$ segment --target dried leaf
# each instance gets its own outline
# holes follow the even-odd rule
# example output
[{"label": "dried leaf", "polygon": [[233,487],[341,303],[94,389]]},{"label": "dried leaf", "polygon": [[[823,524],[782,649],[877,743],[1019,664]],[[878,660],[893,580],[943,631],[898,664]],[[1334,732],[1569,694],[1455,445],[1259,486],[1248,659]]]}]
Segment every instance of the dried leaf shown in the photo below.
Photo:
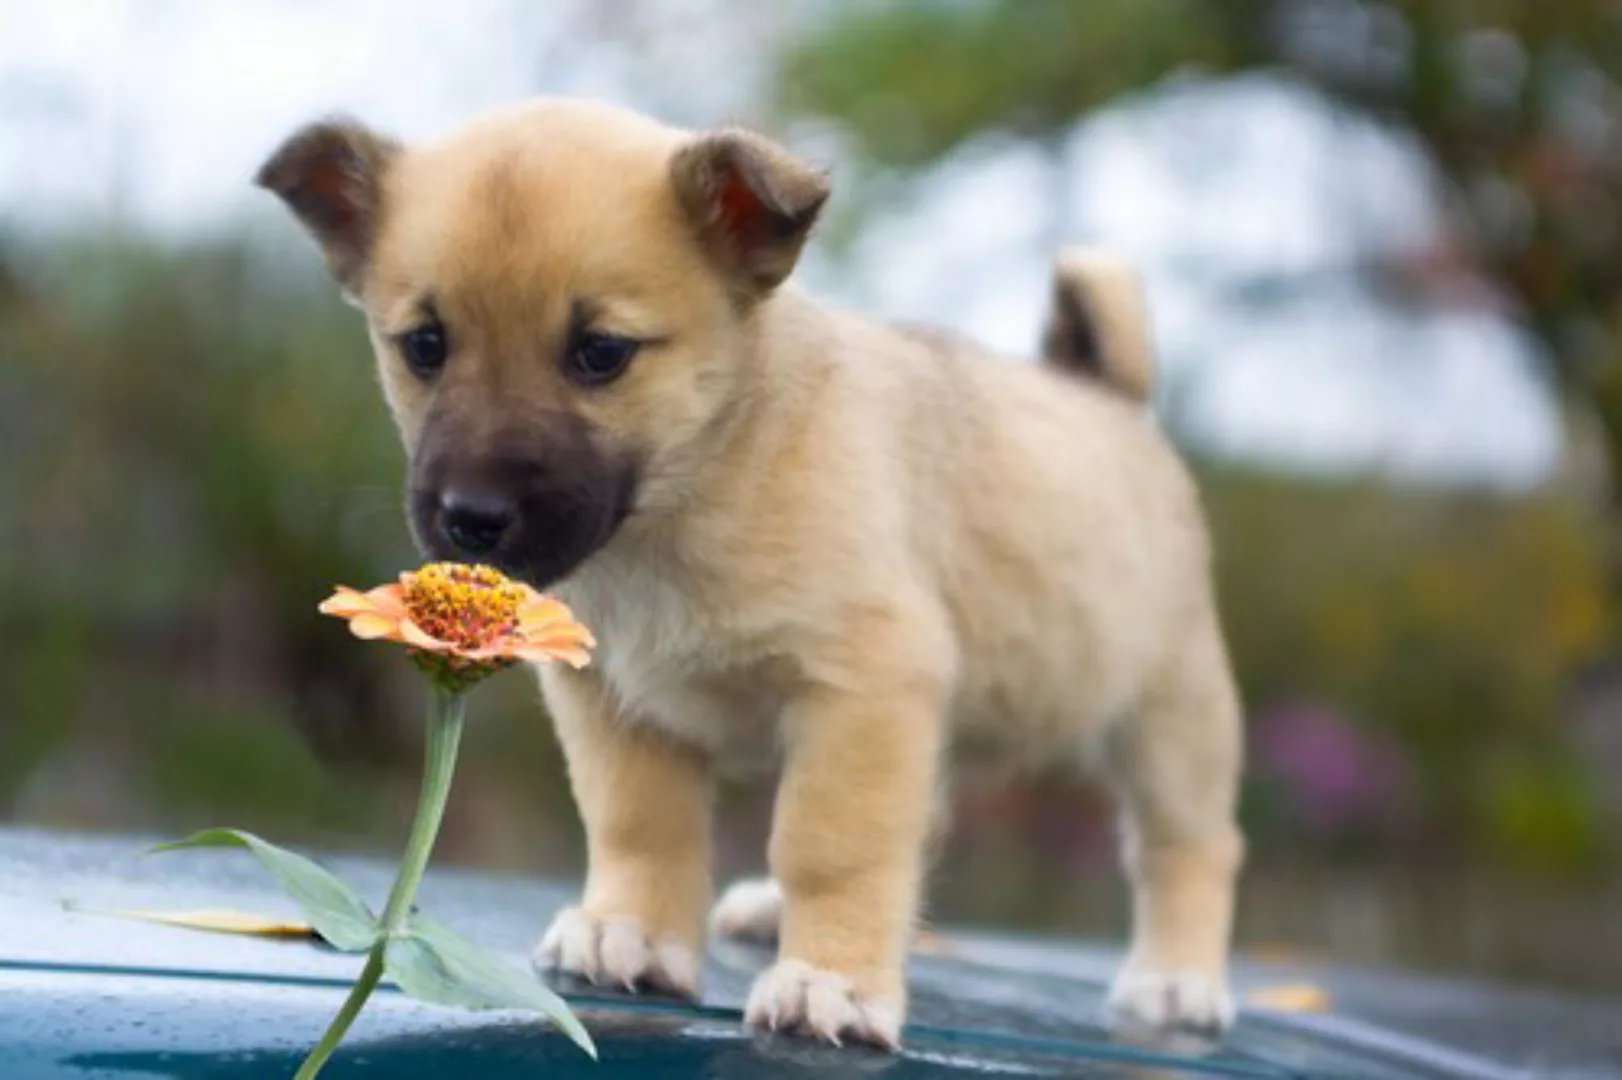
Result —
[{"label": "dried leaf", "polygon": [[147,922],[209,932],[260,937],[313,939],[318,936],[312,926],[302,921],[275,918],[224,909],[202,909],[175,911],[132,909],[92,909],[69,904],[68,909],[79,913]]}]

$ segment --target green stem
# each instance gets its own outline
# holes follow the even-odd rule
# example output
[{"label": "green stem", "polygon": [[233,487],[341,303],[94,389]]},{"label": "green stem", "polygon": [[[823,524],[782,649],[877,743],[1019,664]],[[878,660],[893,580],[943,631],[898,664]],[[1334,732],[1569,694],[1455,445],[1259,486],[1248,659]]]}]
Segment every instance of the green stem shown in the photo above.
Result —
[{"label": "green stem", "polygon": [[405,924],[418,886],[424,873],[444,815],[465,717],[465,695],[436,687],[433,691],[429,718],[425,766],[416,814],[396,879],[387,901],[382,920],[385,936],[398,932]]},{"label": "green stem", "polygon": [[465,717],[465,695],[435,686],[430,706],[424,770],[416,813],[397,875],[385,906],[379,936],[356,983],[319,1043],[302,1064],[294,1080],[313,1080],[330,1057],[382,977],[388,941],[405,927],[417,889],[423,876],[444,815]]},{"label": "green stem", "polygon": [[295,1080],[313,1080],[328,1060],[377,985],[383,972],[386,940],[379,940],[372,948],[359,978],[337,1014],[319,1042],[306,1058],[295,1076]]}]

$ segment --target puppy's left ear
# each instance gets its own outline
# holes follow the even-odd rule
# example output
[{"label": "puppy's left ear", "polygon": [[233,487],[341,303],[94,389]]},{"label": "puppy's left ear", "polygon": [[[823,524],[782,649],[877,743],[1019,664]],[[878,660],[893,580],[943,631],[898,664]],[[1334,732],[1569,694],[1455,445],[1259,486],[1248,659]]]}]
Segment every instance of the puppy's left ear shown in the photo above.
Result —
[{"label": "puppy's left ear", "polygon": [[729,129],[698,136],[675,153],[670,171],[677,196],[711,258],[746,299],[759,299],[780,284],[790,274],[829,191],[827,175],[766,139],[743,130]]},{"label": "puppy's left ear", "polygon": [[384,174],[403,150],[398,143],[345,118],[306,125],[287,139],[257,172],[255,183],[279,196],[321,245],[332,274],[351,301],[358,299],[381,215]]}]

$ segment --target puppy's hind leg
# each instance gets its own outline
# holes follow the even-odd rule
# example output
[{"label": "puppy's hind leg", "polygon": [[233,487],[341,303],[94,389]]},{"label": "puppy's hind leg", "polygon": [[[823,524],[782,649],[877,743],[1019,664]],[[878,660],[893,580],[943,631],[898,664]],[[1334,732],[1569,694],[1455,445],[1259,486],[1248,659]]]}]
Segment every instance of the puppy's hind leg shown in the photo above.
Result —
[{"label": "puppy's hind leg", "polygon": [[[784,903],[782,886],[777,879],[769,877],[739,879],[725,889],[711,911],[709,921],[710,932],[715,936],[767,943],[776,941],[779,935]],[[944,786],[938,784],[925,846],[927,855],[932,856],[943,841],[950,824],[950,804]]]},{"label": "puppy's hind leg", "polygon": [[1124,864],[1131,882],[1133,927],[1131,952],[1110,993],[1111,1020],[1121,1029],[1143,1031],[1185,1029],[1215,1034],[1229,1027],[1235,1014],[1226,974],[1236,880],[1244,844],[1234,818],[1242,753],[1240,710],[1217,622],[1213,616],[1149,694],[1140,712],[1112,732],[1107,746],[1108,776],[1120,802]]},{"label": "puppy's hind leg", "polygon": [[710,913],[710,931],[717,936],[766,942],[776,940],[779,933],[783,904],[782,888],[774,877],[740,879],[726,888]]}]

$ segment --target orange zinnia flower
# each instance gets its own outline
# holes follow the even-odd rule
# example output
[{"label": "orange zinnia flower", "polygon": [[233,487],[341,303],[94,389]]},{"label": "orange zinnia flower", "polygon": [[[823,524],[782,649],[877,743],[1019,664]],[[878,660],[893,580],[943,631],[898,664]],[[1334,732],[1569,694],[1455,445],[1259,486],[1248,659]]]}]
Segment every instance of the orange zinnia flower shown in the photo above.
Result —
[{"label": "orange zinnia flower", "polygon": [[589,663],[588,649],[596,644],[589,630],[575,621],[567,606],[487,567],[436,562],[400,576],[400,581],[363,592],[342,586],[318,607],[322,613],[348,619],[351,632],[357,637],[405,643],[418,667],[448,689],[459,690],[517,661],[542,662],[561,661],[579,669]]}]

